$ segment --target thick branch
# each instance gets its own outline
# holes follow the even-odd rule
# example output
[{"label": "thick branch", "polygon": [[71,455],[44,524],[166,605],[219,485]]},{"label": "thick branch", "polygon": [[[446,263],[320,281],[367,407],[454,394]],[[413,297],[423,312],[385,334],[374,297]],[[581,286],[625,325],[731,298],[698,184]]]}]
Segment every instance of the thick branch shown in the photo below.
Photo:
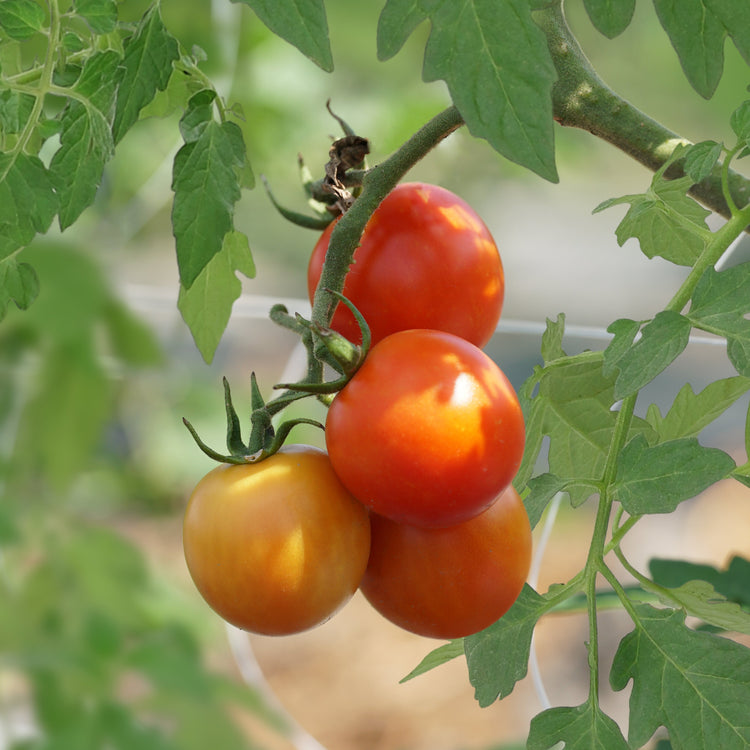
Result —
[{"label": "thick branch", "polygon": [[[550,51],[558,74],[558,80],[553,88],[553,109],[555,118],[561,125],[581,128],[606,141],[654,171],[660,168],[678,144],[689,142],[650,118],[612,91],[595,72],[566,23],[561,2],[556,2],[552,7],[538,14],[537,21],[546,34]],[[691,188],[690,193],[707,207],[728,218],[731,213],[722,192],[720,166],[709,177]],[[750,180],[732,170],[729,177],[729,188],[736,205],[741,207],[750,202]],[[678,177],[684,173],[678,160],[667,176]]]}]

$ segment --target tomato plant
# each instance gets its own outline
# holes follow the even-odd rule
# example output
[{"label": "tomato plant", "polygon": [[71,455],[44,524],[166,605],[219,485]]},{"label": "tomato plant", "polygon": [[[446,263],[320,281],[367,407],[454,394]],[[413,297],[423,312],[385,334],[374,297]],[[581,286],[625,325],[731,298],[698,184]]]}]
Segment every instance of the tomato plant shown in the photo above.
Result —
[{"label": "tomato plant", "polygon": [[520,463],[524,447],[524,422],[517,396],[503,372],[482,350],[453,334],[423,329],[396,332],[374,346],[356,374],[334,399],[326,420],[326,443],[334,470],[354,496],[374,512],[400,522],[424,526],[444,526],[468,519],[482,511],[509,485]]},{"label": "tomato plant", "polygon": [[209,605],[227,621],[245,630],[268,635],[283,635],[303,631],[326,621],[351,598],[358,586],[368,560],[370,533],[366,509],[354,500],[337,479],[324,452],[309,446],[286,446],[265,461],[237,465],[221,464],[209,472],[195,487],[184,515],[183,542],[186,561],[195,585]]},{"label": "tomato plant", "polygon": [[531,557],[531,532],[529,520],[520,497],[511,486],[484,512],[462,523],[444,528],[420,528],[395,522],[373,514],[371,518],[372,538],[370,559],[360,588],[368,601],[385,617],[401,627],[423,636],[445,639],[464,637],[482,630],[500,618],[515,601],[528,575]]},{"label": "tomato plant", "polygon": [[[501,314],[505,287],[503,267],[495,242],[483,221],[466,202],[445,188],[423,183],[400,183],[380,204],[367,223],[344,286],[344,294],[360,311],[369,325],[374,343],[392,333],[412,328],[430,328],[454,333],[481,347],[487,343],[494,332]],[[308,268],[308,294],[312,303],[335,222],[320,235],[310,258]],[[352,341],[360,341],[360,332],[352,313],[340,303],[330,325]]]}]

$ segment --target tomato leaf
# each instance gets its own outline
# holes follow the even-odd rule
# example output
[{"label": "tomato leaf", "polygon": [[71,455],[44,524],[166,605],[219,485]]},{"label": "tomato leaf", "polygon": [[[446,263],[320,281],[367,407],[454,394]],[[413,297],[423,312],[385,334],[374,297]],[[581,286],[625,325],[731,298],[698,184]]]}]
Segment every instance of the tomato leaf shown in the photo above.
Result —
[{"label": "tomato leaf", "polygon": [[[708,0],[654,0],[654,5],[661,24],[667,33],[678,56],[685,75],[693,88],[702,96],[707,99],[712,96],[722,76],[724,60],[723,50],[726,33],[724,25],[710,7]],[[737,26],[737,19],[732,18],[732,27]]]},{"label": "tomato leaf", "polygon": [[10,38],[16,40],[28,39],[43,29],[46,21],[45,13],[41,6],[32,0],[4,0],[0,5],[0,25]]},{"label": "tomato leaf", "polygon": [[464,645],[462,639],[455,639],[435,649],[425,656],[419,664],[408,674],[400,680],[400,684],[408,681],[446,663],[451,660],[464,654]]},{"label": "tomato leaf", "polygon": [[735,376],[715,381],[708,385],[700,393],[695,394],[690,384],[686,383],[680,390],[666,415],[662,417],[656,404],[650,404],[646,417],[647,421],[653,426],[660,442],[686,437],[697,437],[701,430],[718,417],[750,389],[750,377]]},{"label": "tomato leaf", "polygon": [[692,266],[703,249],[708,228],[704,220],[710,213],[685,193],[693,183],[691,176],[667,181],[660,170],[654,177],[648,191],[644,194],[630,195],[605,201],[594,208],[594,213],[619,204],[630,203],[630,208],[616,230],[617,243],[621,246],[630,238],[638,239],[642,251],[649,259],[658,256],[678,265]]},{"label": "tomato leaf", "polygon": [[686,173],[691,179],[695,183],[699,182],[709,176],[716,165],[722,153],[722,144],[711,140],[698,143],[690,147],[686,154],[684,162],[684,168]]},{"label": "tomato leaf", "polygon": [[15,256],[11,256],[0,261],[0,321],[4,317],[9,303],[13,301],[18,308],[24,310],[36,299],[39,289],[39,281],[36,273],[32,266],[23,262],[19,263]]},{"label": "tomato leaf", "polygon": [[426,17],[431,21],[431,31],[425,50],[423,74],[424,81],[445,80],[452,98],[473,135],[487,140],[500,154],[551,181],[558,180],[554,159],[554,140],[551,95],[551,88],[556,76],[544,34],[535,23],[527,0],[506,0],[502,3],[472,0],[418,4],[408,0],[390,0],[384,9],[379,24],[378,50],[381,58],[388,58],[401,47],[410,32]]},{"label": "tomato leaf", "polygon": [[549,608],[547,600],[526,584],[516,601],[508,612],[494,624],[479,633],[464,638],[464,645],[470,681],[475,689],[475,697],[481,707],[486,707],[510,694],[516,683],[526,675],[532,635],[537,621]]},{"label": "tomato leaf", "polygon": [[532,529],[535,528],[542,516],[547,506],[557,493],[565,490],[567,483],[551,473],[544,473],[531,478],[528,482],[529,491],[523,498],[524,505],[526,509]]},{"label": "tomato leaf", "polygon": [[241,2],[249,6],[270,30],[291,44],[326,72],[331,72],[334,66],[330,46],[326,13],[323,0],[232,0],[232,2]]},{"label": "tomato leaf", "polygon": [[728,454],[718,449],[702,447],[695,438],[684,438],[649,446],[643,434],[634,437],[622,450],[612,491],[628,513],[634,515],[672,512],[682,501],[692,498],[716,482],[729,475],[736,465]]},{"label": "tomato leaf", "polygon": [[[626,351],[617,353],[615,366],[619,371],[615,384],[614,397],[618,400],[635,393],[652,380],[670,364],[687,346],[691,329],[690,321],[678,313],[668,310],[664,310],[656,315],[642,330],[642,337]],[[621,345],[623,339],[615,338],[615,346]],[[609,359],[605,351],[605,363]],[[628,326],[628,334],[633,330]],[[612,362],[611,355],[608,362]]]},{"label": "tomato leaf", "polygon": [[653,579],[657,584],[671,588],[677,588],[691,581],[698,580],[706,581],[718,592],[729,600],[750,609],[750,560],[737,556],[733,556],[725,570],[719,570],[713,566],[678,560],[661,559],[656,558],[649,561],[649,570]]},{"label": "tomato leaf", "polygon": [[135,32],[125,44],[121,75],[118,90],[116,108],[112,129],[114,141],[118,143],[126,132],[137,120],[142,109],[152,101],[157,91],[162,91],[166,88],[171,76],[174,62],[179,59],[179,49],[177,41],[167,32],[160,15],[160,6],[157,2],[146,13],[141,20]]},{"label": "tomato leaf", "polygon": [[92,56],[88,59],[73,89],[79,98],[70,98],[62,117],[61,145],[52,158],[49,169],[60,199],[59,220],[61,230],[69,227],[94,200],[103,172],[105,163],[115,153],[110,125],[116,92],[115,85],[117,71],[121,58],[115,51],[109,50]]},{"label": "tomato leaf", "polygon": [[215,255],[203,269],[189,289],[181,286],[178,301],[178,307],[194,338],[196,345],[207,363],[211,362],[219,342],[229,320],[233,304],[240,295],[243,287],[235,272],[239,271],[249,278],[254,278],[255,268],[246,236],[233,230],[225,235],[221,251]]},{"label": "tomato leaf", "polygon": [[610,39],[616,37],[630,25],[635,9],[635,0],[583,0],[586,10],[594,26],[603,34]]},{"label": "tomato leaf", "polygon": [[589,701],[577,707],[556,707],[544,711],[532,719],[526,746],[527,750],[548,750],[557,746],[561,742],[565,742],[565,750],[626,750],[630,747],[623,737],[616,722]]},{"label": "tomato leaf", "polygon": [[750,5],[742,0],[705,0],[707,6],[720,20],[740,53],[748,64],[750,64]]},{"label": "tomato leaf", "polygon": [[675,750],[703,750],[708,747],[720,747],[724,750],[740,750],[750,745],[750,724],[747,720],[747,707],[750,703],[750,650],[728,639],[688,629],[684,624],[685,613],[671,610],[658,610],[646,605],[634,605],[635,629],[623,638],[615,655],[610,674],[610,681],[614,690],[621,690],[632,680],[628,739],[633,747],[642,747],[660,725],[666,726]]},{"label": "tomato leaf", "polygon": [[93,31],[98,34],[106,34],[112,32],[116,27],[118,15],[117,10],[117,5],[115,0],[75,0],[74,5],[76,12],[85,19],[88,24]]},{"label": "tomato leaf", "polygon": [[241,130],[232,122],[217,123],[212,119],[211,109],[205,100],[214,98],[213,92],[202,91],[192,97],[187,110],[181,121],[181,129],[187,141],[175,156],[172,186],[175,194],[172,216],[180,278],[183,287],[189,289],[209,262],[222,248],[225,236],[233,230],[234,205],[241,196],[241,171],[245,166],[245,148]]},{"label": "tomato leaf", "polygon": [[694,326],[727,338],[727,354],[734,367],[741,375],[750,376],[750,321],[746,316],[750,311],[750,263],[743,263],[719,272],[709,267],[697,284],[687,316]]},{"label": "tomato leaf", "polygon": [[58,207],[58,198],[54,190],[49,172],[38,158],[30,155],[0,153],[0,175],[4,175],[0,182],[0,259],[6,257],[19,248],[29,244],[37,233],[44,233],[49,229]]},{"label": "tomato leaf", "polygon": [[545,332],[542,337],[541,352],[543,360],[546,365],[555,360],[567,356],[562,347],[562,340],[564,335],[565,325],[565,315],[560,313],[555,321],[547,319]]},{"label": "tomato leaf", "polygon": [[615,373],[620,358],[626,354],[631,348],[636,335],[640,329],[640,324],[636,321],[628,319],[618,319],[608,326],[607,331],[613,334],[613,338],[607,347],[604,351],[603,374],[608,377]]}]

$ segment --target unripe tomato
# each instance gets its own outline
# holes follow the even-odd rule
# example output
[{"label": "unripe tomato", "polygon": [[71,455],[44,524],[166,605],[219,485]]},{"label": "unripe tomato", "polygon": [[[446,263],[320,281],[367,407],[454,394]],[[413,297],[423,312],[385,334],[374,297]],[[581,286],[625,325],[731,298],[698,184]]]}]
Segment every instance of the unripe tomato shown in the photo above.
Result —
[{"label": "unripe tomato", "polygon": [[333,400],[326,419],[326,442],[332,466],[348,490],[372,511],[399,522],[431,527],[451,525],[467,519],[485,510],[512,481],[523,455],[525,435],[524,421],[518,398],[503,372],[483,351],[459,337],[444,332],[417,329],[395,333],[374,346],[355,375]]},{"label": "unripe tomato", "polygon": [[365,569],[369,553],[370,531],[367,512],[346,490],[336,476],[324,451],[308,446],[285,446],[277,453],[257,464],[219,465],[202,478],[193,491],[184,516],[183,541],[186,562],[195,585],[205,600],[222,618],[240,628],[259,634],[282,635],[300,632],[326,621],[354,595]]},{"label": "unripe tomato", "polygon": [[[367,224],[345,282],[343,293],[363,315],[371,330],[373,343],[396,331],[414,328],[427,328],[451,332],[481,347],[489,341],[498,323],[504,298],[504,274],[498,250],[488,229],[473,209],[459,197],[444,188],[422,183],[401,183],[384,199]],[[311,255],[308,270],[308,292],[312,304],[333,227],[332,223],[320,237]],[[350,311],[340,303],[333,317],[332,328],[357,344],[361,339],[359,328]]]},{"label": "unripe tomato", "polygon": [[371,516],[372,539],[369,563],[360,588],[371,605],[390,621],[409,631],[432,638],[453,639],[476,633],[492,624],[508,610],[519,595],[529,572],[532,545],[530,524],[522,500],[510,486],[486,511],[462,524],[440,529],[425,529],[397,523],[375,515]]}]

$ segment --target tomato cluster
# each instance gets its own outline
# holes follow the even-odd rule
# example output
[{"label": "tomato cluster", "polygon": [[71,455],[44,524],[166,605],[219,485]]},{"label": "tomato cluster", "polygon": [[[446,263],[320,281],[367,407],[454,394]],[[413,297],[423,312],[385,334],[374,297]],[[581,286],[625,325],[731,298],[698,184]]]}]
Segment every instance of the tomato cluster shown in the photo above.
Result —
[{"label": "tomato cluster", "polygon": [[[532,533],[523,503],[511,485],[524,451],[524,422],[518,399],[503,371],[480,348],[495,330],[502,306],[504,280],[500,256],[487,228],[463,201],[440,187],[409,183],[396,188],[376,210],[366,228],[344,291],[372,328],[374,344],[357,371],[333,399],[325,422],[327,454],[309,447],[286,448],[259,463],[217,467],[199,483],[189,503],[184,524],[185,553],[191,575],[207,602],[228,621],[254,632],[281,634],[301,631],[326,620],[359,589],[376,610],[397,625],[424,636],[452,639],[478,632],[502,616],[515,601],[529,572]],[[331,230],[326,230],[314,249],[310,263],[310,294],[314,292]],[[354,341],[361,335],[343,306],[335,312],[332,327]]]}]

